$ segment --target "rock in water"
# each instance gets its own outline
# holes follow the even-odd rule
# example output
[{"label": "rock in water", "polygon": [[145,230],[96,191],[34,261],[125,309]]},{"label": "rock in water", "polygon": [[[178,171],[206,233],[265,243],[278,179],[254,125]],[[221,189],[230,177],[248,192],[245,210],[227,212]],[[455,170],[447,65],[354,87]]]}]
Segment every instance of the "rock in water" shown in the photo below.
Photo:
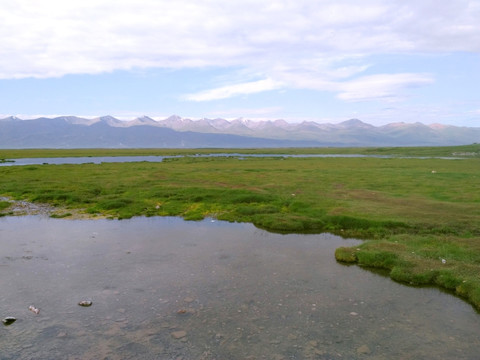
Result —
[{"label": "rock in water", "polygon": [[178,331],[175,331],[171,333],[171,336],[175,339],[179,339],[184,338],[187,334],[187,332],[182,330]]},{"label": "rock in water", "polygon": [[2,320],[2,323],[6,326],[13,324],[17,319],[14,317],[7,317]]},{"label": "rock in water", "polygon": [[370,354],[370,350],[368,346],[367,345],[363,345],[358,348],[357,349],[357,354],[359,355],[363,355]]},{"label": "rock in water", "polygon": [[86,300],[82,300],[84,301],[81,301],[77,304],[83,307],[88,307],[92,305],[92,301]]}]

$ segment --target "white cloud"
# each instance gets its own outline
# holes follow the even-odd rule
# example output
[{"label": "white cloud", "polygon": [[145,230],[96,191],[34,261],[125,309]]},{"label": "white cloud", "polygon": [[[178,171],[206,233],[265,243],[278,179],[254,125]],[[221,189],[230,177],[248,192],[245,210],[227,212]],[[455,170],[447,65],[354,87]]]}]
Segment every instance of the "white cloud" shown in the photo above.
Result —
[{"label": "white cloud", "polygon": [[82,73],[97,73],[122,69],[157,67],[237,66],[256,69],[258,63],[283,63],[293,68],[300,61],[339,55],[371,54],[383,52],[446,52],[455,51],[480,52],[480,29],[477,24],[480,17],[480,1],[457,0],[447,2],[403,0],[364,0],[359,6],[358,1],[348,0],[333,1],[285,0],[262,2],[251,0],[206,0],[190,1],[144,0],[140,3],[135,0],[73,0],[60,2],[56,0],[18,0],[11,2],[1,2],[0,11],[0,78],[48,77]]},{"label": "white cloud", "polygon": [[216,110],[208,112],[208,116],[219,117],[217,116],[226,117],[232,119],[238,118],[239,114],[252,120],[266,120],[278,116],[284,111],[283,107],[266,107],[264,108],[231,108],[223,110]]},{"label": "white cloud", "polygon": [[222,99],[229,98],[234,96],[250,94],[266,91],[282,88],[283,83],[269,79],[262,80],[238,84],[219,87],[219,88],[212,89],[193,94],[186,95],[185,98],[186,100],[195,101],[206,101]]},{"label": "white cloud", "polygon": [[433,1],[403,0],[365,0],[360,3],[355,0],[282,0],[268,1],[246,0],[175,0],[72,0],[60,2],[56,0],[16,0],[1,2],[0,7],[0,79],[37,78],[60,77],[69,74],[96,74],[118,70],[162,68],[234,67],[247,75],[242,79],[225,79],[214,88],[186,95],[184,99],[195,102],[214,100],[284,88],[309,89],[338,93],[337,98],[347,101],[380,100],[393,101],[400,99],[409,87],[426,85],[433,82],[433,75],[409,73],[363,75],[373,64],[365,64],[363,60],[377,54],[416,53],[480,52],[480,0]]},{"label": "white cloud", "polygon": [[405,89],[418,86],[432,83],[434,81],[432,77],[425,74],[418,74],[403,73],[399,74],[380,74],[360,77],[351,81],[338,84],[340,93],[337,98],[350,101],[380,100],[391,101],[397,101]]}]

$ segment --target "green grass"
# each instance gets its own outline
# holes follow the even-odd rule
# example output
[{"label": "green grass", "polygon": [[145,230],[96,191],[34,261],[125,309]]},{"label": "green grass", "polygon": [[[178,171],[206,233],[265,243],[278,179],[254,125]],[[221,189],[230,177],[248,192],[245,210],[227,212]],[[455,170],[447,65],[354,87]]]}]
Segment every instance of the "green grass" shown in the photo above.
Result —
[{"label": "green grass", "polygon": [[21,158],[62,157],[114,156],[131,156],[154,155],[160,156],[177,155],[188,155],[222,153],[263,154],[353,154],[376,155],[399,156],[421,156],[430,157],[441,156],[448,157],[452,156],[465,157],[480,157],[480,144],[473,144],[469,145],[436,147],[357,147],[297,148],[287,148],[237,149],[233,148],[226,149],[222,148],[182,149],[148,149],[143,148],[135,149],[25,149],[0,149],[0,162],[10,159]]},{"label": "green grass", "polygon": [[380,240],[367,241],[360,246],[348,248],[344,247],[337,249],[335,255],[338,261],[346,263],[355,263],[361,266],[385,269],[393,280],[411,285],[421,286],[426,285],[436,285],[452,292],[466,299],[480,310],[480,239],[479,235],[462,237],[439,235],[423,235],[399,234]]},{"label": "green grass", "polygon": [[8,206],[9,208],[11,204],[8,202],[4,201],[0,201],[0,211],[2,211],[8,208]]},{"label": "green grass", "polygon": [[[89,214],[123,219],[135,216],[180,216],[192,220],[214,217],[220,220],[250,222],[261,228],[277,232],[321,233],[326,231],[346,236],[367,239],[361,246],[338,249],[335,255],[338,261],[384,270],[396,281],[413,285],[436,285],[462,296],[480,310],[480,158],[468,154],[462,160],[445,160],[429,156],[451,156],[454,152],[479,153],[479,144],[462,147],[424,148],[321,149],[262,149],[257,152],[272,153],[373,153],[399,156],[392,158],[279,158],[192,157],[174,158],[161,163],[133,163],[0,167],[0,195],[19,199],[65,207],[67,212],[83,211]],[[194,150],[135,150],[48,150],[0,151],[0,158],[13,158],[15,154],[27,157],[40,156],[150,155],[167,155],[218,152],[228,152],[224,149]],[[8,212],[7,203],[0,201],[0,211]],[[422,159],[403,156],[427,156]],[[249,149],[240,152],[256,152]]]}]

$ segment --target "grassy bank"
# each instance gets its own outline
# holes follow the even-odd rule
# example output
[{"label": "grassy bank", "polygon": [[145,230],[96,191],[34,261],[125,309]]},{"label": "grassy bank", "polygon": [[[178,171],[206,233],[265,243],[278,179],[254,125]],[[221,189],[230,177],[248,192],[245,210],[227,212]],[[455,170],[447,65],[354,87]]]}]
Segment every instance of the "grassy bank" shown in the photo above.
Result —
[{"label": "grassy bank", "polygon": [[[114,218],[127,218],[140,215],[150,216],[161,215],[181,216],[194,220],[211,216],[222,220],[250,222],[261,228],[279,232],[330,232],[369,240],[357,247],[337,249],[336,256],[339,261],[357,263],[362,266],[386,269],[394,280],[415,285],[437,285],[464,297],[480,310],[480,158],[467,153],[462,160],[398,158],[213,158],[186,157],[170,159],[161,163],[133,163],[0,167],[0,195],[65,207],[65,213],[81,209],[94,216],[101,214]],[[478,144],[467,147],[443,148],[415,148],[355,149],[357,153],[378,153],[408,156],[452,156],[452,152],[479,153]],[[137,155],[171,155],[185,152],[161,150],[157,153],[141,149]],[[49,150],[53,156],[86,156],[82,149],[75,154]],[[0,152],[0,158],[12,158],[11,153]],[[128,150],[121,150],[121,155],[133,155]],[[111,155],[118,152],[106,150]]]}]

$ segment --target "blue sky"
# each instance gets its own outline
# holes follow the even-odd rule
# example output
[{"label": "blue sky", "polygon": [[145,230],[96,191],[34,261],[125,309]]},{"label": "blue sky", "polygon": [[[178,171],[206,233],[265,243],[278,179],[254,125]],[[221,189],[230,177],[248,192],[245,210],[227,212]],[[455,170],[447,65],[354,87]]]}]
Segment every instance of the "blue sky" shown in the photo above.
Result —
[{"label": "blue sky", "polygon": [[12,115],[23,117],[66,115],[91,116],[112,115],[126,120],[145,115],[158,119],[174,114],[195,119],[204,117],[215,118],[284,119],[291,122],[307,120],[335,123],[354,118],[376,125],[398,122],[438,123],[480,127],[480,1],[386,0],[253,1],[185,0],[73,0],[62,2],[54,0],[18,0],[0,3],[0,118]]}]

